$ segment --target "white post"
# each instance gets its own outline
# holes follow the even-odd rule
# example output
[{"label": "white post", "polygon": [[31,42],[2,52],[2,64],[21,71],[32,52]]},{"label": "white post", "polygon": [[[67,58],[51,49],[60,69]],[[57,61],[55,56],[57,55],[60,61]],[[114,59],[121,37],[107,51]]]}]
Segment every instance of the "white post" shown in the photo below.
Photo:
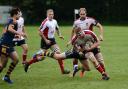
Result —
[{"label": "white post", "polygon": [[77,14],[79,14],[79,10],[78,9],[74,9],[74,20],[78,19],[76,17]]}]

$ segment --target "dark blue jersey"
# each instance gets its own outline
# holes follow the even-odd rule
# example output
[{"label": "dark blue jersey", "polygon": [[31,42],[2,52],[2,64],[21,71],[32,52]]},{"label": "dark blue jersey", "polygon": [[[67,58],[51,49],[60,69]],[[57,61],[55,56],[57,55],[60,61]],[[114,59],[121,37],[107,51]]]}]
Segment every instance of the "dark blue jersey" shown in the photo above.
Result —
[{"label": "dark blue jersey", "polygon": [[7,27],[6,31],[7,30],[3,35],[1,38],[1,44],[11,47],[15,46],[14,45],[13,43],[13,39],[15,35],[15,34],[9,31],[8,30],[9,25],[12,25],[10,24],[14,25],[14,28],[12,29],[17,30],[17,26],[18,28],[17,23],[14,23],[13,19],[10,19],[7,24],[6,29]]}]

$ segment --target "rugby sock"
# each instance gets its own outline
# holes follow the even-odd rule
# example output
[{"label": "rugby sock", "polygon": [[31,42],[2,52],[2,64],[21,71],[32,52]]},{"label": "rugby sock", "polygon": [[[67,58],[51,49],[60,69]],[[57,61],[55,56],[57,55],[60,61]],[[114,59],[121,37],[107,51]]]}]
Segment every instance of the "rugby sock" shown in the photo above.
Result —
[{"label": "rugby sock", "polygon": [[96,69],[102,74],[104,73],[104,72],[103,68],[99,65],[95,67],[97,68]]},{"label": "rugby sock", "polygon": [[37,58],[33,58],[27,63],[30,65],[36,62],[38,62]]},{"label": "rugby sock", "polygon": [[48,51],[43,55],[45,56],[52,57],[53,59],[54,53],[55,52],[48,52]]},{"label": "rugby sock", "polygon": [[27,56],[28,55],[24,54],[22,56],[23,61],[26,61]]},{"label": "rugby sock", "polygon": [[16,63],[12,62],[10,65],[8,70],[5,76],[8,76],[8,78],[16,66],[18,62],[14,62]]},{"label": "rugby sock", "polygon": [[100,63],[100,65],[105,72],[105,68],[104,64]]},{"label": "rugby sock", "polygon": [[59,65],[62,73],[64,73],[64,65],[63,60],[58,60]]}]

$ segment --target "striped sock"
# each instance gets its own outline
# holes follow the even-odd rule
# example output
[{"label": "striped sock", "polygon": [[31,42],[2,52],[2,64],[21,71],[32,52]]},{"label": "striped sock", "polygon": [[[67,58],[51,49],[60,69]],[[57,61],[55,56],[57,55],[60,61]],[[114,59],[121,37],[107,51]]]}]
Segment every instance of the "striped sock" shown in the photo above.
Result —
[{"label": "striped sock", "polygon": [[16,63],[12,62],[10,65],[8,70],[5,76],[10,76],[10,75],[16,66],[18,62]]},{"label": "striped sock", "polygon": [[49,57],[52,57],[52,59],[55,53],[53,52],[46,52],[45,55]]}]

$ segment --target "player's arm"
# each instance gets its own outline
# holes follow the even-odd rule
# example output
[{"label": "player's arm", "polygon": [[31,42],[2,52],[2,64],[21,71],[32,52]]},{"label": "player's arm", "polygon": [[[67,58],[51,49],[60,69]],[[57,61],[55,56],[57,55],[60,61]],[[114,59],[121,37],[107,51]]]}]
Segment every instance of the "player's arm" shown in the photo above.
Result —
[{"label": "player's arm", "polygon": [[40,37],[43,39],[45,39],[43,40],[47,43],[45,44],[50,44],[51,43],[50,40],[49,40],[44,36],[43,32],[46,27],[46,24],[42,25],[41,25],[38,30],[39,32]]},{"label": "player's arm", "polygon": [[27,35],[24,24],[24,18],[23,21],[23,25],[22,30],[24,34],[24,37],[27,38]]},{"label": "player's arm", "polygon": [[61,33],[59,27],[59,26],[56,20],[55,19],[56,25],[56,31],[59,37],[59,38],[64,39],[64,38]]},{"label": "player's arm", "polygon": [[74,26],[71,32],[71,37],[67,44],[66,43],[67,48],[72,42],[73,37],[75,37],[75,28]]},{"label": "player's arm", "polygon": [[64,38],[61,33],[59,28],[57,27],[56,26],[56,31],[59,37],[59,38],[64,39]]},{"label": "player's arm", "polygon": [[99,40],[91,46],[88,50],[89,51],[93,50],[93,49],[98,47],[100,45],[100,41]]},{"label": "player's arm", "polygon": [[22,33],[18,33],[18,32],[14,30],[14,26],[15,25],[11,24],[9,25],[7,30],[12,33],[16,35],[24,36],[24,34]]},{"label": "player's arm", "polygon": [[23,30],[22,30],[24,34],[24,37],[27,38],[27,34],[25,30],[25,26],[22,27]]},{"label": "player's arm", "polygon": [[100,41],[96,35],[92,33],[94,40],[95,38],[95,43],[90,46],[92,47],[85,47],[86,52],[87,51],[90,51],[96,48],[100,45]]},{"label": "player's arm", "polygon": [[95,25],[99,28],[100,33],[99,38],[100,41],[103,41],[103,27],[99,22]]}]

